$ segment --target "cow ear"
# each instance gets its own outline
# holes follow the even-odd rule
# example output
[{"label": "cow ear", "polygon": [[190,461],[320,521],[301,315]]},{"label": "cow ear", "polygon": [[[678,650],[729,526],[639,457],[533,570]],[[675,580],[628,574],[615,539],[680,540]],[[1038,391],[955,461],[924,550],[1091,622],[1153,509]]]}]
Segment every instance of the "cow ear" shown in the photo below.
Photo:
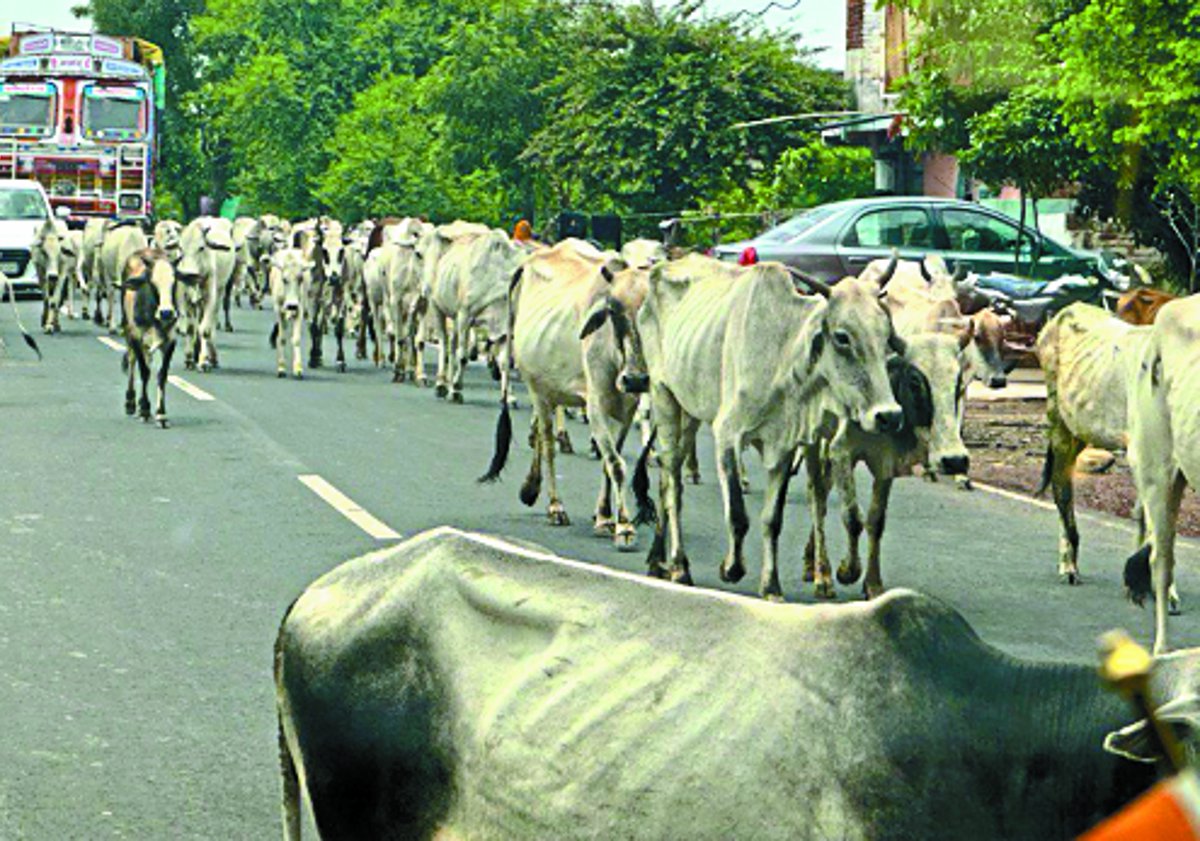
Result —
[{"label": "cow ear", "polygon": [[607,302],[602,302],[595,306],[589,314],[580,332],[580,340],[585,339],[592,333],[600,328],[608,317],[610,313]]},{"label": "cow ear", "polygon": [[[1119,730],[1109,733],[1102,744],[1106,751],[1137,762],[1152,763],[1164,758],[1157,739],[1152,732],[1148,721],[1143,719]],[[1155,715],[1159,720],[1175,729],[1183,742],[1200,732],[1200,696],[1189,694],[1168,702],[1157,709]]]},{"label": "cow ear", "polygon": [[824,348],[825,340],[825,334],[826,330],[823,324],[821,329],[817,331],[812,340],[810,348],[810,358],[809,362],[810,366],[815,365]]}]

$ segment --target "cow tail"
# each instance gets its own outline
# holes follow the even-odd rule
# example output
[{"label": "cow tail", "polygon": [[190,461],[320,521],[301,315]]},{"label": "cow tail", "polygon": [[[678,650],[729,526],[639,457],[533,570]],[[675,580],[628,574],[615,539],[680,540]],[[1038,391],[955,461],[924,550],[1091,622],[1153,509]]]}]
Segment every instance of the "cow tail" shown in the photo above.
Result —
[{"label": "cow tail", "polygon": [[656,523],[658,519],[656,506],[649,492],[648,458],[657,434],[656,427],[652,432],[638,459],[631,481],[631,487],[634,494],[637,507],[637,511],[633,523],[636,525]]},{"label": "cow tail", "polygon": [[35,340],[26,329],[21,321],[15,298],[15,290],[10,281],[5,277],[4,282],[6,289],[6,293],[12,307],[17,325],[27,346],[35,352],[39,361],[42,361],[42,354]]},{"label": "cow tail", "polygon": [[1135,605],[1142,606],[1147,596],[1152,594],[1150,561],[1151,546],[1147,543],[1140,548],[1126,560],[1123,576],[1127,596]]},{"label": "cow tail", "polygon": [[[509,396],[512,377],[502,377],[503,384],[501,391],[501,407],[496,429],[494,451],[488,470],[477,480],[482,483],[490,483],[499,479],[508,459],[512,438],[512,423],[509,406]],[[508,365],[512,365],[513,343],[513,331],[515,319],[513,297],[524,267],[520,267],[515,271],[510,283],[507,298],[507,332],[505,340],[508,344]]]},{"label": "cow tail", "polygon": [[1054,451],[1053,444],[1048,444],[1042,471],[1040,484],[1033,494],[1038,497],[1043,496],[1051,483],[1054,470]]},{"label": "cow tail", "polygon": [[275,349],[277,346],[280,330],[278,319],[273,326],[268,340],[269,348]]}]

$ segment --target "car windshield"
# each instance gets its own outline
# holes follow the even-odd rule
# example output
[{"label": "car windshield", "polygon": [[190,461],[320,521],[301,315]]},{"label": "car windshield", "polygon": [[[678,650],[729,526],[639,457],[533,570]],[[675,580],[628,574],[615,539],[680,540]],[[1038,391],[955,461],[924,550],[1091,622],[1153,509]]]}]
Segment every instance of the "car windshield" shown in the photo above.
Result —
[{"label": "car windshield", "polygon": [[792,241],[821,222],[829,218],[839,210],[833,206],[825,206],[813,209],[796,216],[760,235],[757,239],[762,242],[784,243]]},{"label": "car windshield", "polygon": [[48,216],[45,203],[38,192],[31,190],[0,190],[0,219],[9,220],[33,220],[46,219]]}]

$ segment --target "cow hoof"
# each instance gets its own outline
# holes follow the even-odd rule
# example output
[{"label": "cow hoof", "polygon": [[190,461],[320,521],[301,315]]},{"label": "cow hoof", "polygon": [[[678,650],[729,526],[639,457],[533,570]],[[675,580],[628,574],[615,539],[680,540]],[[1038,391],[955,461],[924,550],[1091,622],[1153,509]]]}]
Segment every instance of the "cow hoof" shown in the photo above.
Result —
[{"label": "cow hoof", "polygon": [[284,378],[287,376],[286,371],[285,369],[279,369],[277,372],[277,377],[280,378]]},{"label": "cow hoof", "polygon": [[299,370],[294,372],[294,378],[298,380],[304,380],[304,372]]},{"label": "cow hoof", "polygon": [[1168,613],[1172,616],[1178,616],[1182,614],[1181,602],[1177,596],[1169,596],[1168,601]]},{"label": "cow hoof", "polygon": [[462,393],[457,391],[455,391],[450,393],[450,402],[457,404],[463,404],[464,400]]},{"label": "cow hoof", "polygon": [[666,568],[660,564],[656,563],[648,565],[647,572],[648,577],[664,580],[668,578],[668,572]]},{"label": "cow hoof", "polygon": [[692,472],[687,474],[687,482],[693,485],[697,485],[701,484],[701,475],[698,471],[696,472]]},{"label": "cow hoof", "polygon": [[596,536],[609,537],[615,535],[616,524],[615,520],[610,517],[596,516],[593,525],[593,531]]},{"label": "cow hoof", "polygon": [[836,572],[836,576],[838,583],[846,586],[851,585],[857,582],[861,576],[862,572],[861,565],[856,564],[853,567],[844,565],[839,566]]},{"label": "cow hoof", "polygon": [[762,597],[765,601],[773,603],[784,603],[785,599],[781,593],[774,592],[762,593]]},{"label": "cow hoof", "polygon": [[688,568],[677,568],[670,570],[668,578],[671,582],[682,585],[689,586],[694,585]]},{"label": "cow hoof", "polygon": [[573,444],[565,431],[556,434],[556,439],[561,453],[569,455],[574,454]]},{"label": "cow hoof", "polygon": [[566,526],[570,524],[569,519],[564,507],[561,504],[551,505],[548,511],[548,518],[552,526]]},{"label": "cow hoof", "polygon": [[741,580],[744,576],[746,571],[743,563],[730,564],[727,558],[721,565],[719,569],[719,576],[722,581],[729,583],[735,583]]},{"label": "cow hoof", "polygon": [[838,598],[832,581],[826,580],[815,583],[814,594],[816,598],[824,600],[832,600]]},{"label": "cow hoof", "polygon": [[441,399],[445,399],[448,394],[448,388],[444,384],[438,383],[435,389],[435,397]]},{"label": "cow hoof", "polygon": [[337,371],[340,373],[347,373],[347,366],[344,360],[337,363]]},{"label": "cow hoof", "polygon": [[614,545],[617,550],[621,552],[634,551],[637,547],[637,533],[635,528],[629,523],[621,523],[616,526],[613,537]]},{"label": "cow hoof", "polygon": [[125,407],[124,406],[126,415],[131,417],[136,414],[136,405],[132,402],[126,402]]},{"label": "cow hoof", "polygon": [[313,358],[310,357],[308,365],[309,369],[314,369],[321,368],[323,364],[322,360]]},{"label": "cow hoof", "polygon": [[165,417],[158,417],[157,422],[161,429],[167,429],[170,425],[168,419]]},{"label": "cow hoof", "polygon": [[956,477],[956,485],[959,490],[966,491],[974,491],[974,485],[969,477]]},{"label": "cow hoof", "polygon": [[393,372],[392,383],[401,383],[405,382],[405,376],[403,372]]},{"label": "cow hoof", "polygon": [[884,595],[885,589],[882,584],[870,584],[864,583],[863,590],[863,595],[866,600],[872,600]]}]

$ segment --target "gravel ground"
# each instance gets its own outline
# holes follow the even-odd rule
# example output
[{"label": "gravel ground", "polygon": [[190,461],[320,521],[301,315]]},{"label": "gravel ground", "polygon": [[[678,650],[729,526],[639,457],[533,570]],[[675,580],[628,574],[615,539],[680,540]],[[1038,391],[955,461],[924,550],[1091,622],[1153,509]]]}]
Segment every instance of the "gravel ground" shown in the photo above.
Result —
[{"label": "gravel ground", "polygon": [[[971,453],[971,474],[974,479],[1020,493],[1032,493],[1039,485],[1047,442],[1044,400],[1002,400],[991,402],[973,401],[968,404],[963,438]],[[1133,479],[1123,455],[1119,454],[1115,464],[1105,474],[1093,475],[1077,473],[1075,483],[1076,505],[1128,517],[1135,494]],[[1180,533],[1200,537],[1200,499],[1190,489],[1185,496],[1180,516]]]}]

